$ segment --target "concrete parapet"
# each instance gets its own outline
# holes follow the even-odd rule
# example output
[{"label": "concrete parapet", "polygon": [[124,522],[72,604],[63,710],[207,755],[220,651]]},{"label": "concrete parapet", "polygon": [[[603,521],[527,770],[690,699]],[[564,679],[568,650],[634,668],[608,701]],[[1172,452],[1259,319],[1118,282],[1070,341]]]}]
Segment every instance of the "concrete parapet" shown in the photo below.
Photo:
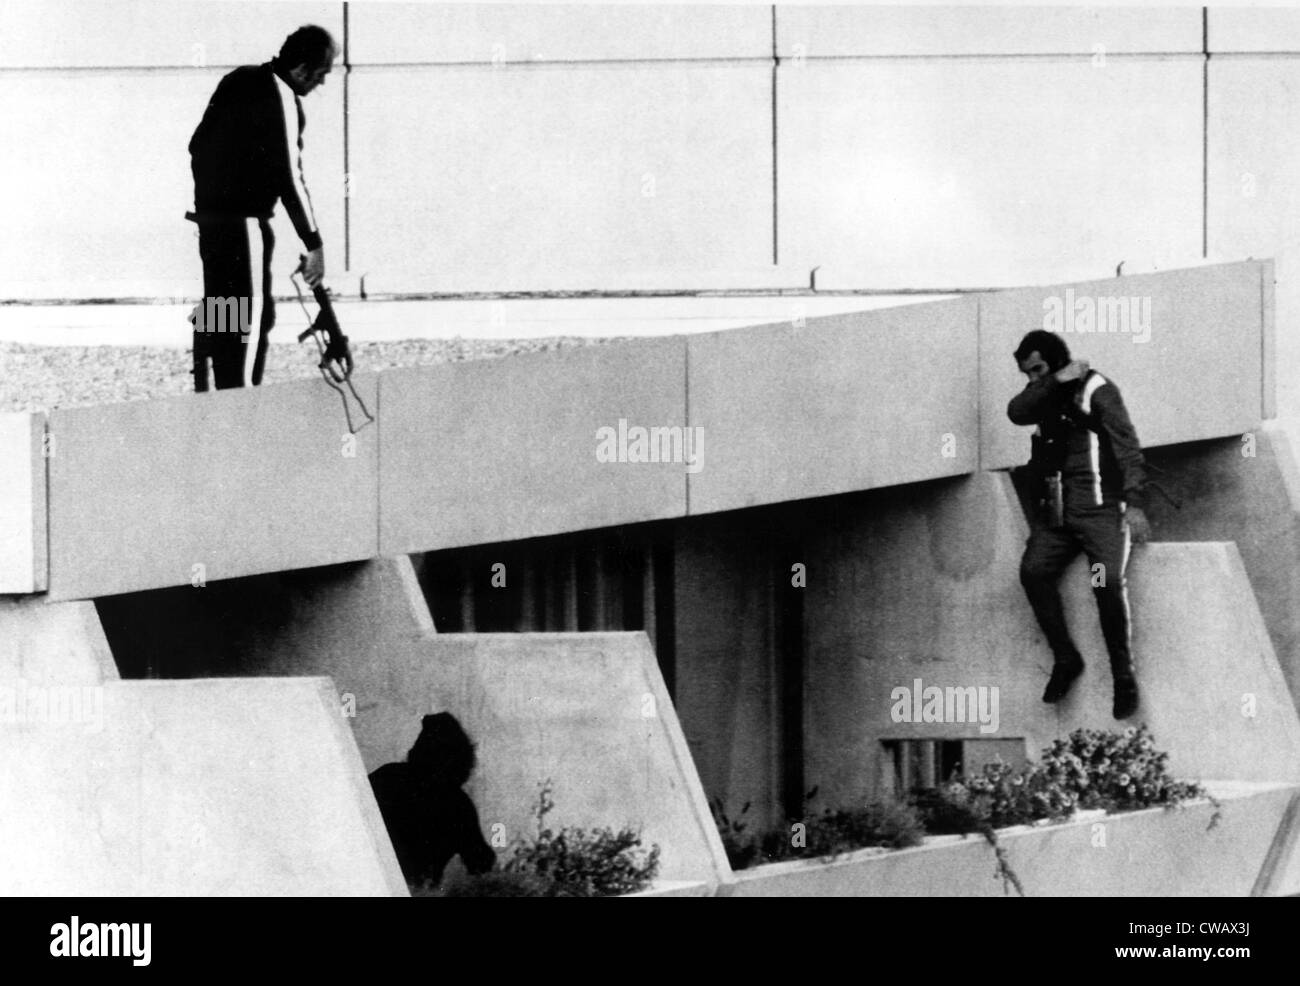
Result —
[{"label": "concrete parapet", "polygon": [[0,884],[0,894],[73,896],[404,895],[407,890],[332,686],[324,679],[265,679],[109,682],[97,687],[98,716],[81,722],[0,725]]}]

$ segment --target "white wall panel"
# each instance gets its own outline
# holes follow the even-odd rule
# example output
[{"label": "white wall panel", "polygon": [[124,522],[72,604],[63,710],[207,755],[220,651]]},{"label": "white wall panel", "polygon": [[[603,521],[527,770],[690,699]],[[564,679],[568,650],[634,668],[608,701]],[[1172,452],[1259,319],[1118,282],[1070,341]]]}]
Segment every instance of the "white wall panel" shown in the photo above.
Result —
[{"label": "white wall panel", "polygon": [[80,68],[93,67],[184,67],[229,66],[264,62],[275,54],[288,34],[303,24],[316,24],[328,30],[342,44],[342,2],[235,2],[231,0],[180,2],[173,0],[5,0],[0,18],[0,67]]},{"label": "white wall panel", "polygon": [[1214,53],[1233,52],[1300,52],[1300,10],[1293,5],[1276,4],[1271,6],[1208,7],[1208,36],[1209,50]]},{"label": "white wall panel", "polygon": [[1267,257],[1300,244],[1300,60],[1250,57],[1211,61],[1209,96],[1209,243],[1213,256]]},{"label": "white wall panel", "polygon": [[[183,217],[194,201],[188,142],[224,69],[192,70],[15,73],[4,78],[6,98],[0,102],[0,210],[6,221],[6,234],[0,247],[0,282],[177,282],[177,294],[188,294],[201,275],[195,226]],[[342,87],[328,85],[304,100],[306,118],[304,166],[317,217],[326,240],[328,269],[342,271]],[[300,246],[282,209],[277,209],[277,270],[283,277],[295,264]]]},{"label": "white wall panel", "polygon": [[759,4],[639,4],[353,3],[349,9],[350,58],[354,65],[405,63],[482,63],[591,60],[762,58],[771,56],[771,7]]},{"label": "white wall panel", "polygon": [[353,268],[362,272],[403,271],[481,279],[483,271],[495,271],[504,289],[514,277],[561,269],[596,270],[757,266],[771,262],[771,166],[770,71],[767,67],[607,66],[563,68],[532,67],[357,70],[351,88]]},{"label": "white wall panel", "polygon": [[777,42],[782,57],[858,56],[863,55],[1080,54],[1199,52],[1202,47],[1202,19],[1199,7],[1029,7],[1018,4],[953,6],[844,4],[832,6],[777,5]]},{"label": "white wall panel", "polygon": [[889,267],[909,286],[957,284],[996,270],[1022,284],[1051,279],[1054,272],[1101,264],[1110,271],[1123,259],[1198,255],[1201,235],[1201,66],[1191,59],[1110,59],[1103,69],[1081,61],[918,60],[815,64],[781,68],[778,81],[780,263],[795,266],[829,265],[862,269],[865,278]]}]

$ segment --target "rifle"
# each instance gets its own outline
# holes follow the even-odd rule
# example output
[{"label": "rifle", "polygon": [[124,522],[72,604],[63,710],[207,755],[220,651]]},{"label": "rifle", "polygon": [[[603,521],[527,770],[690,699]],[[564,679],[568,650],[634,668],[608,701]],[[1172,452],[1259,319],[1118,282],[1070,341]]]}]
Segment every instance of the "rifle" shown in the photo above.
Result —
[{"label": "rifle", "polygon": [[[311,289],[318,308],[318,315],[313,320],[306,305],[299,278],[306,260],[305,255],[291,276],[300,305],[310,325],[296,337],[300,343],[310,337],[315,340],[321,358],[318,367],[326,383],[340,394],[350,434],[355,434],[376,419],[370,413],[351,381],[354,364],[347,338],[342,331],[334,311],[331,297],[322,282]],[[366,420],[361,425],[354,427],[347,394],[339,384],[346,384]],[[264,336],[259,342],[258,360],[262,358]]]}]

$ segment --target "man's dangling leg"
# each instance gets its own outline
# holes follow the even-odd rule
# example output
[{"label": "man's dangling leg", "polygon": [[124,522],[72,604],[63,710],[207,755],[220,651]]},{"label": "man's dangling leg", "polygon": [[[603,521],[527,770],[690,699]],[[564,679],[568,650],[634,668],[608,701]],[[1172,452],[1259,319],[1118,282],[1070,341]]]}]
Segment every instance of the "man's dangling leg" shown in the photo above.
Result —
[{"label": "man's dangling leg", "polygon": [[1097,508],[1079,528],[1093,573],[1093,589],[1098,608],[1100,622],[1110,659],[1114,688],[1113,716],[1117,719],[1128,718],[1138,709],[1139,695],[1131,646],[1131,612],[1127,587],[1127,567],[1130,555],[1131,543],[1128,527],[1118,505]]},{"label": "man's dangling leg", "polygon": [[1026,546],[1020,568],[1020,580],[1040,626],[1054,655],[1053,670],[1043,696],[1045,702],[1056,702],[1065,697],[1074,681],[1084,669],[1084,663],[1068,632],[1059,587],[1061,574],[1079,552],[1079,544],[1071,533],[1063,528],[1034,527]]}]

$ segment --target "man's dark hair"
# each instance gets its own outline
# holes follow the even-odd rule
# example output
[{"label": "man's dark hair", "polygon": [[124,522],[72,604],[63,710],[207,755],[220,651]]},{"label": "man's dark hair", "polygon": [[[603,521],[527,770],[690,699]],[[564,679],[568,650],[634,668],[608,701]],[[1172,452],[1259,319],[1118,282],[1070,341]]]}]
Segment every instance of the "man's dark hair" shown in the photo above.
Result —
[{"label": "man's dark hair", "polygon": [[1067,345],[1059,335],[1045,330],[1035,330],[1026,334],[1014,354],[1017,364],[1022,363],[1036,350],[1047,364],[1050,371],[1054,372],[1069,364],[1071,356]]},{"label": "man's dark hair", "polygon": [[286,70],[291,70],[299,65],[305,65],[312,72],[329,62],[331,54],[337,55],[338,48],[331,35],[325,29],[315,25],[306,25],[297,29],[286,38],[276,58],[277,64]]}]

